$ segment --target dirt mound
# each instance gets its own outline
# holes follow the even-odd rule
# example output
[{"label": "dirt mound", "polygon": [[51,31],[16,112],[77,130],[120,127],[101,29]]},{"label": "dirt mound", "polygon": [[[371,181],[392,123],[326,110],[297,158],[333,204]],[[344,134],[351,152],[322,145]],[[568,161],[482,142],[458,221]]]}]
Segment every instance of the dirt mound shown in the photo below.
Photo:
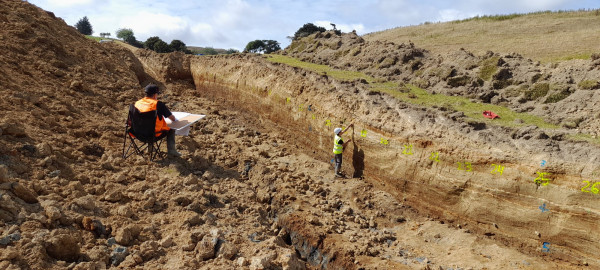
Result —
[{"label": "dirt mound", "polygon": [[478,56],[462,49],[445,55],[433,55],[422,49],[417,48],[412,44],[395,44],[391,42],[375,41],[366,41],[353,33],[338,35],[331,31],[311,35],[294,42],[283,53],[309,62],[328,65],[342,69],[360,71],[385,81],[397,81],[411,84],[424,89],[430,93],[469,97],[480,102],[504,106],[518,112],[526,112],[543,117],[549,122],[567,128],[596,136],[599,128],[597,119],[600,109],[594,104],[600,101],[600,97],[595,90],[600,88],[597,77],[600,77],[599,59],[566,61],[558,64],[549,64],[545,66],[514,53],[501,55],[491,52]]}]

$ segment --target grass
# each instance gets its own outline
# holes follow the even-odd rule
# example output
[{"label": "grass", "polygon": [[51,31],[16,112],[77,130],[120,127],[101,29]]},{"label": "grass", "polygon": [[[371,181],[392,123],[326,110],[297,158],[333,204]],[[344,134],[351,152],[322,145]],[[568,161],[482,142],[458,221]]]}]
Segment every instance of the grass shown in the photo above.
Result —
[{"label": "grass", "polygon": [[583,11],[538,12],[526,14],[516,14],[485,16],[476,17],[459,21],[439,23],[426,24],[396,28],[368,34],[362,37],[368,41],[390,41],[398,44],[412,42],[418,47],[429,50],[434,55],[455,52],[462,48],[472,52],[477,55],[483,55],[487,50],[503,54],[515,52],[524,56],[544,63],[576,59],[587,59],[593,53],[600,52],[600,10]]},{"label": "grass", "polygon": [[579,88],[587,90],[597,89],[599,85],[598,81],[594,80],[584,80],[580,82],[579,81],[578,86]]},{"label": "grass", "polygon": [[492,57],[482,61],[481,66],[479,73],[479,77],[484,80],[487,81],[491,80],[492,77],[496,72],[498,68],[497,66],[498,66],[499,57]]},{"label": "grass", "polygon": [[[363,79],[370,85],[370,91],[384,93],[406,102],[427,107],[445,107],[454,110],[463,112],[468,118],[478,121],[482,121],[488,124],[513,127],[533,125],[543,128],[558,128],[558,126],[545,122],[542,118],[524,113],[517,113],[503,106],[471,102],[468,98],[438,94],[430,94],[423,89],[411,84],[401,85],[395,82],[385,82],[379,81],[372,77],[360,72],[352,71],[347,71],[334,69],[326,65],[322,65],[304,62],[291,57],[280,55],[268,55],[266,60],[276,63],[280,63],[295,67],[301,68],[322,74],[326,74],[331,77],[338,80],[347,81],[359,80]],[[482,112],[489,109],[501,117],[493,120],[483,118]],[[523,121],[521,123],[516,123],[517,118]]]},{"label": "grass", "polygon": [[119,40],[117,39],[109,38],[95,37],[97,36],[86,35],[86,38],[94,40],[100,42],[100,40]]},{"label": "grass", "polygon": [[574,134],[568,134],[566,138],[572,141],[581,141],[596,144],[600,145],[600,138],[595,138],[588,134],[578,133]]}]

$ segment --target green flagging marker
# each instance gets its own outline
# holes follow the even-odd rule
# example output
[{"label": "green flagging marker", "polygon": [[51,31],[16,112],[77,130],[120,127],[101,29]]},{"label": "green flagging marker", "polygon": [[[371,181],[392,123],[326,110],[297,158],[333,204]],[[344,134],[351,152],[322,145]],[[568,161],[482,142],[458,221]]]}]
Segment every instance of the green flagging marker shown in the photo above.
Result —
[{"label": "green flagging marker", "polygon": [[361,137],[367,137],[367,130],[363,129],[361,131]]},{"label": "green flagging marker", "polygon": [[404,144],[403,147],[404,148],[402,154],[407,155],[413,155],[413,154],[412,150],[413,146],[412,144]]},{"label": "green flagging marker", "polygon": [[439,162],[439,152],[432,152],[429,158],[431,160],[437,162]]}]

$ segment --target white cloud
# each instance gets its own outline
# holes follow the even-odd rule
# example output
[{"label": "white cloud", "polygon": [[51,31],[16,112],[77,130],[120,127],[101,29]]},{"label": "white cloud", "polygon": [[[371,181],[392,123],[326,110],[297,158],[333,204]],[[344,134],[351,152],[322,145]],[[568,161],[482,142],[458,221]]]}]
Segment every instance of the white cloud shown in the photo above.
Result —
[{"label": "white cloud", "polygon": [[[362,24],[345,24],[335,23],[336,29],[337,29],[343,32],[350,32],[354,30],[356,30],[359,35],[365,33],[365,26]],[[330,21],[316,21],[313,23],[317,26],[323,27],[328,30],[334,29],[333,28],[333,26],[332,26]]]},{"label": "white cloud", "polygon": [[94,0],[47,0],[47,2],[51,5],[62,7],[67,7],[79,5],[85,5],[90,4],[94,2]]}]

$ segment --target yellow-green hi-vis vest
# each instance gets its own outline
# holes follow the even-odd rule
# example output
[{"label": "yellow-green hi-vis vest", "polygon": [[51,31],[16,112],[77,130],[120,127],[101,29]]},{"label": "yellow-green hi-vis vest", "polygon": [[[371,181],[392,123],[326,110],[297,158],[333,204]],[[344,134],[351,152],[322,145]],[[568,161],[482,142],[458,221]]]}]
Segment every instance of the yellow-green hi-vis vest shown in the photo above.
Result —
[{"label": "yellow-green hi-vis vest", "polygon": [[342,154],[343,150],[343,145],[338,142],[343,139],[339,136],[337,135],[336,134],[334,138],[334,142],[333,153],[336,154]]}]

